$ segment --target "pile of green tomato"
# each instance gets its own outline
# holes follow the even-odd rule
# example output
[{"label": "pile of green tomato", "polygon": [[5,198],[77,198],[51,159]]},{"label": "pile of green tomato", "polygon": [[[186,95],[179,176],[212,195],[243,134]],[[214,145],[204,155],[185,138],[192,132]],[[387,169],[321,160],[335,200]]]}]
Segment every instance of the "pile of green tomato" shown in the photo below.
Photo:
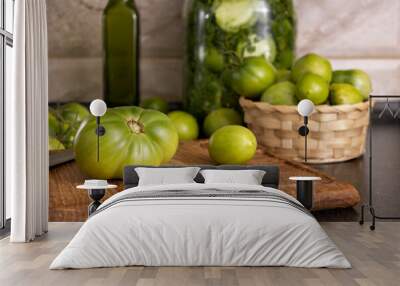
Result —
[{"label": "pile of green tomato", "polygon": [[164,99],[157,97],[153,97],[143,101],[141,106],[146,109],[151,109],[166,113],[176,130],[180,141],[188,141],[197,139],[201,134],[209,139],[208,150],[210,156],[213,161],[222,164],[244,164],[253,158],[256,152],[257,146],[257,141],[255,136],[252,131],[244,127],[241,113],[232,108],[217,108],[208,114],[202,123],[202,127],[200,127],[198,121],[192,114],[180,110],[168,112],[168,105]]},{"label": "pile of green tomato", "polygon": [[[179,147],[179,142],[194,140],[202,133],[210,138],[208,151],[211,159],[217,163],[226,164],[241,164],[246,162],[254,156],[257,146],[256,138],[250,130],[242,126],[242,115],[234,109],[224,108],[215,110],[208,115],[204,122],[202,131],[197,120],[193,115],[181,110],[170,111],[168,103],[163,99],[156,96],[142,101],[140,106],[126,106],[109,108],[106,113],[101,119],[101,124],[105,129],[105,134],[99,138],[100,148],[100,160],[97,159],[96,119],[92,116],[85,117],[71,138],[67,137],[67,142],[73,144],[73,148],[76,162],[82,172],[88,177],[104,179],[122,178],[124,167],[128,165],[143,165],[156,166],[166,163],[172,159]],[[59,134],[60,138],[66,137],[62,133],[54,132],[64,125],[59,120],[54,130],[50,127],[50,135]],[[62,111],[67,107],[61,107]]]},{"label": "pile of green tomato", "polygon": [[[278,70],[264,57],[249,57],[243,60],[239,68],[230,70],[227,80],[234,91],[241,96],[251,99],[266,102],[272,105],[297,105],[300,100],[309,99],[316,105],[328,104],[333,105],[357,104],[367,100],[372,90],[371,80],[367,73],[358,69],[333,71],[332,66],[328,59],[314,53],[310,53],[298,59],[293,65],[291,69],[284,69]],[[253,157],[257,147],[257,143],[253,133],[243,126],[242,114],[237,109],[222,107],[213,110],[206,114],[204,120],[197,118],[192,114],[182,111],[175,111],[168,114],[175,126],[181,140],[192,140],[197,138],[200,133],[209,138],[209,154],[214,161],[224,164],[238,164],[245,163]],[[198,127],[198,122],[202,123],[202,130]],[[148,102],[153,101],[149,98]]]},{"label": "pile of green tomato", "polygon": [[263,57],[250,57],[245,59],[239,68],[230,71],[228,78],[231,87],[235,92],[241,96],[255,100],[259,100],[274,105],[296,105],[300,100],[309,99],[316,105],[329,104],[333,105],[356,104],[367,100],[372,90],[372,84],[369,75],[363,71],[358,69],[333,71],[332,66],[328,59],[314,53],[310,53],[298,59],[294,64],[291,70],[287,69],[278,70],[269,62]]},{"label": "pile of green tomato", "polygon": [[[291,70],[283,70],[277,71],[273,68],[265,69],[265,85],[259,89],[260,93],[252,95],[243,94],[243,96],[256,99],[260,98],[261,101],[274,105],[296,105],[300,100],[307,99],[311,100],[315,105],[328,104],[334,105],[355,104],[360,103],[367,100],[372,90],[372,85],[371,80],[367,73],[358,69],[333,71],[332,66],[328,59],[314,53],[310,53],[302,57],[296,61]],[[267,78],[269,83],[267,85]]]},{"label": "pile of green tomato", "polygon": [[54,108],[50,106],[48,111],[49,145],[49,150],[52,151],[63,150],[72,148],[74,140],[80,125],[90,114],[88,110],[84,105],[74,102],[70,102]]}]

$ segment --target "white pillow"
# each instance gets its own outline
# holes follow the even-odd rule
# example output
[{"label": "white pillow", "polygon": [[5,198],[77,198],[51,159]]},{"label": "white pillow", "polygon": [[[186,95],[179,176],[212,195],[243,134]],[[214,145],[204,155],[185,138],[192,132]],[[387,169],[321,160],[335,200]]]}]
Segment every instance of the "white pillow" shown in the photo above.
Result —
[{"label": "white pillow", "polygon": [[198,173],[200,169],[199,167],[165,168],[138,167],[134,169],[138,175],[139,179],[138,185],[141,186],[155,185],[176,184],[195,183],[194,179]]},{"label": "white pillow", "polygon": [[231,183],[238,184],[257,185],[261,185],[264,176],[267,172],[260,170],[224,170],[206,169],[206,170],[199,171],[204,178],[205,184],[218,183]]}]

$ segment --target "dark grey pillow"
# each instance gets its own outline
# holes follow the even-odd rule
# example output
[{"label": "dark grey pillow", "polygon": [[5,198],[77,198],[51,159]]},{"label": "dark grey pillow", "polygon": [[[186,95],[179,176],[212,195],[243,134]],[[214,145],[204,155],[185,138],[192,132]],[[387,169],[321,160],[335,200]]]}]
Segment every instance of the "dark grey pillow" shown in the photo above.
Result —
[{"label": "dark grey pillow", "polygon": [[[232,170],[246,170],[250,169],[255,170],[262,170],[266,172],[262,180],[262,185],[267,187],[278,188],[279,186],[279,166],[269,165],[221,165],[217,166],[211,165],[193,165],[199,167],[202,169],[209,169]],[[141,167],[150,167],[148,166],[138,166],[125,166],[124,171],[123,180],[125,189],[135,187],[138,185],[139,178],[134,168]],[[198,183],[204,183],[204,178],[199,172],[194,180]],[[158,168],[177,168],[188,167],[183,165],[181,166],[173,165],[175,166],[161,166]]]}]

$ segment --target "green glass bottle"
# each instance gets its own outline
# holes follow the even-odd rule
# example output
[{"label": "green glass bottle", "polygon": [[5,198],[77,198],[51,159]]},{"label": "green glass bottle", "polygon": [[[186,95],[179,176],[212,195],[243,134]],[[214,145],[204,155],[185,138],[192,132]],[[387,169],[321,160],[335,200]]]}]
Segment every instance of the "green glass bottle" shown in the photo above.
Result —
[{"label": "green glass bottle", "polygon": [[104,99],[109,107],[121,106],[138,105],[140,100],[139,94],[139,17],[134,0],[109,0],[103,14],[103,37],[104,59]]}]

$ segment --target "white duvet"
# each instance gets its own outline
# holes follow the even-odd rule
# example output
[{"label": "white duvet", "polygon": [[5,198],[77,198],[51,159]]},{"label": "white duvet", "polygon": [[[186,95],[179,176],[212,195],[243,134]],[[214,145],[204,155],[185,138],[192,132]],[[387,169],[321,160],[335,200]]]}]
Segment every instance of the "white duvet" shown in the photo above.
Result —
[{"label": "white duvet", "polygon": [[50,269],[108,267],[141,265],[148,266],[276,266],[311,267],[350,268],[350,264],[313,217],[288,204],[254,198],[196,198],[156,198],[112,203],[133,192],[176,190],[192,190],[204,191],[210,189],[221,191],[228,190],[260,190],[276,194],[298,203],[290,196],[278,190],[255,185],[207,184],[181,184],[175,185],[137,187],[126,190],[108,199],[100,208],[109,205],[109,207],[89,218],[69,244],[51,264]]}]

